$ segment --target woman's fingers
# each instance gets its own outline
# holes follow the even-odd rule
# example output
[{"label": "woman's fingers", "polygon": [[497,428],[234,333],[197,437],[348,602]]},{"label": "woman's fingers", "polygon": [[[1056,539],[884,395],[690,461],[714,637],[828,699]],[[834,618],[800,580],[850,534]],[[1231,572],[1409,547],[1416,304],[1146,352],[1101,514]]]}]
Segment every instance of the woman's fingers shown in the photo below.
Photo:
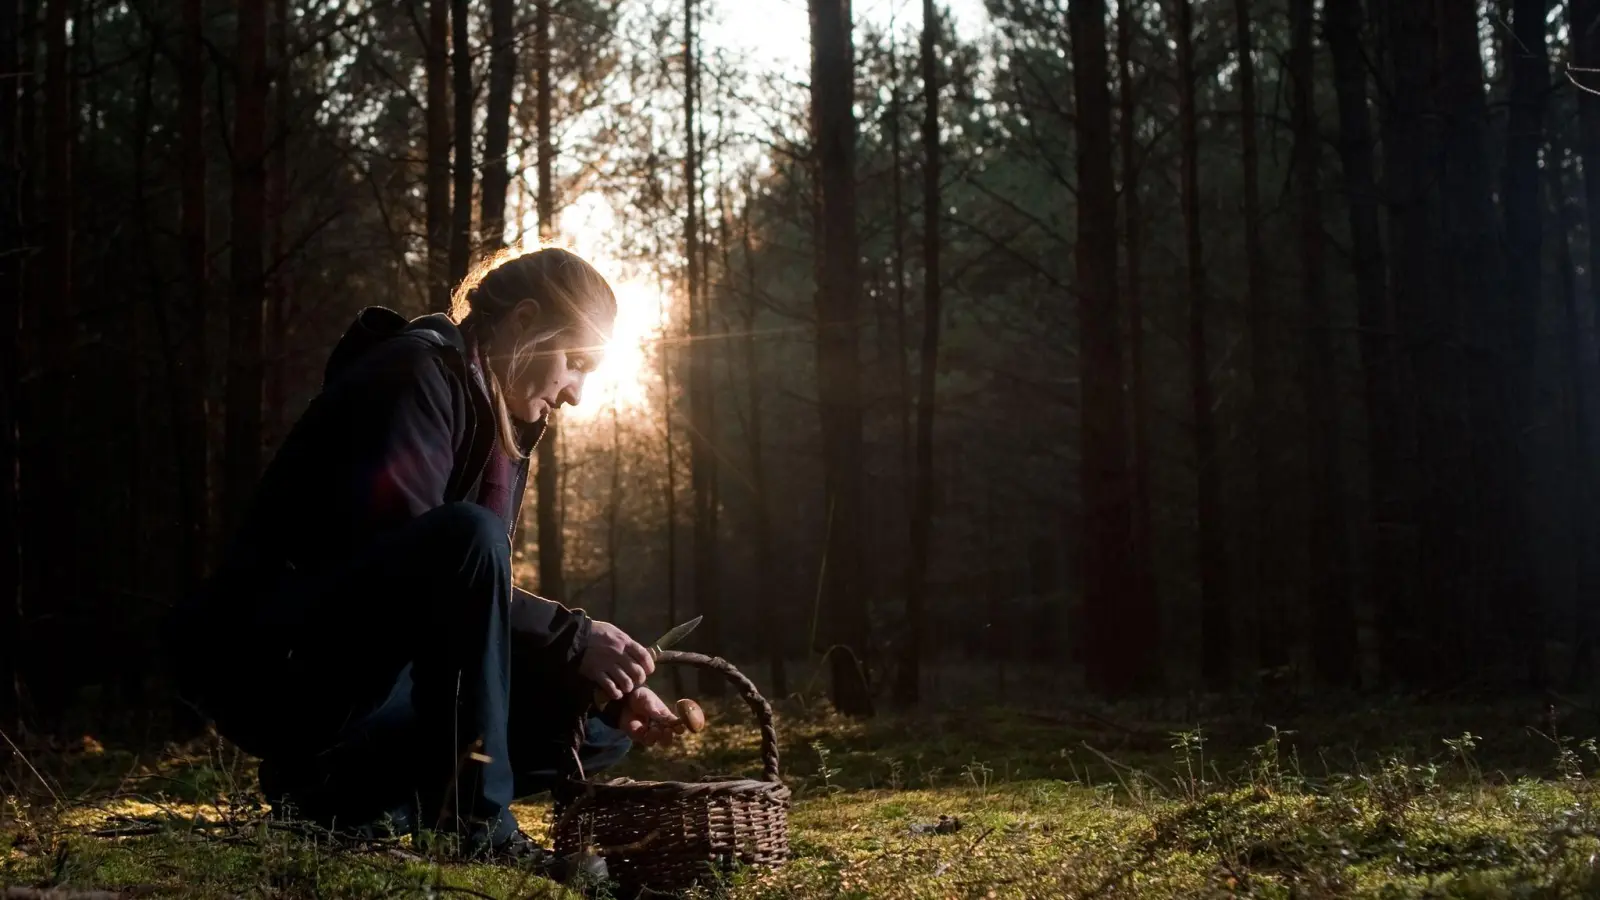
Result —
[{"label": "woman's fingers", "polygon": [[626,647],[627,654],[641,666],[646,675],[653,674],[655,667],[655,656],[641,644],[635,641],[629,641]]}]

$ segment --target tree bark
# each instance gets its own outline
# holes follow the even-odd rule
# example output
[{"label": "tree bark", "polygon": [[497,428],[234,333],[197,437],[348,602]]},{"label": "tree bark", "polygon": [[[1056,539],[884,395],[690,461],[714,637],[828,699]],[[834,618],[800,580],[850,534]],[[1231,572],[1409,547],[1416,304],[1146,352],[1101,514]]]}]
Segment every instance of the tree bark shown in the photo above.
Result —
[{"label": "tree bark", "polygon": [[453,61],[452,67],[454,94],[453,186],[454,190],[449,246],[449,287],[451,291],[465,279],[470,263],[472,247],[472,193],[474,178],[473,116],[474,112],[468,0],[452,0],[451,13]]},{"label": "tree bark", "polygon": [[[1575,75],[1583,88],[1575,93],[1578,115],[1579,137],[1576,149],[1582,168],[1584,205],[1586,213],[1588,287],[1591,318],[1600,321],[1600,279],[1593,276],[1600,263],[1600,92],[1600,79],[1593,73],[1600,68],[1600,0],[1572,0],[1569,9],[1568,30],[1572,57],[1579,74]],[[1591,658],[1600,651],[1600,613],[1592,602],[1581,599],[1578,644]]]},{"label": "tree bark", "polygon": [[1543,683],[1542,614],[1528,620],[1527,610],[1542,611],[1540,604],[1527,602],[1536,595],[1531,550],[1526,534],[1532,513],[1527,504],[1528,457],[1524,438],[1536,425],[1532,392],[1539,312],[1543,290],[1543,214],[1540,163],[1550,71],[1546,35],[1547,0],[1513,0],[1512,11],[1513,40],[1509,48],[1510,103],[1501,194],[1504,217],[1508,294],[1486,294],[1485,301],[1493,306],[1486,334],[1498,339],[1505,412],[1503,440],[1507,470],[1506,501],[1514,520],[1495,523],[1511,544],[1508,583],[1500,599],[1496,626],[1509,626],[1519,646],[1512,649],[1534,683]]},{"label": "tree bark", "polygon": [[[759,298],[754,244],[752,238],[754,227],[752,209],[747,206],[742,224],[742,242],[746,269],[745,300],[741,341],[746,383],[748,387],[748,422],[746,437],[755,497],[757,566],[756,583],[759,594],[770,599],[763,605],[763,629],[773,694],[785,698],[789,692],[785,654],[783,602],[773,594],[777,587],[774,545],[763,446],[764,394],[757,354],[755,332]],[[756,196],[753,186],[745,195],[751,199]]]},{"label": "tree bark", "polygon": [[1256,622],[1257,667],[1262,670],[1278,670],[1289,661],[1289,633],[1285,603],[1289,595],[1285,566],[1283,498],[1282,450],[1274,415],[1274,397],[1279,367],[1274,352],[1275,342],[1270,332],[1259,192],[1259,161],[1253,31],[1250,0],[1235,0],[1235,27],[1238,63],[1244,224],[1247,273],[1247,323],[1250,352],[1250,418],[1253,435],[1254,509],[1248,528],[1254,573],[1253,593]]},{"label": "tree bark", "polygon": [[1185,244],[1191,403],[1198,498],[1198,540],[1199,544],[1202,676],[1214,691],[1230,687],[1232,658],[1231,619],[1226,596],[1226,546],[1222,529],[1220,472],[1217,463],[1213,396],[1209,378],[1210,370],[1207,337],[1208,298],[1204,272],[1198,173],[1198,146],[1192,0],[1177,0],[1176,40],[1179,72],[1180,188]]},{"label": "tree bark", "polygon": [[449,257],[451,224],[451,181],[448,53],[450,0],[425,0],[428,4],[427,36],[425,49],[426,109],[426,147],[427,157],[425,211],[427,238],[427,284],[429,309],[435,312],[449,312],[451,301]]},{"label": "tree bark", "polygon": [[[24,282],[22,262],[26,223],[20,219],[21,145],[19,126],[21,78],[0,79],[0,537],[0,640],[0,729],[9,735],[18,735],[21,716],[19,661],[22,643],[22,625],[20,403]],[[19,72],[18,48],[20,37],[19,4],[8,1],[0,5],[0,72]],[[9,763],[13,753],[8,745],[0,750],[0,767]]]},{"label": "tree bark", "polygon": [[514,0],[490,0],[489,9],[491,47],[481,197],[480,231],[484,252],[493,253],[505,247],[505,205],[510,180],[509,161],[510,112],[517,71],[517,39]]},{"label": "tree bark", "polygon": [[1117,0],[1117,44],[1120,117],[1119,138],[1121,158],[1125,278],[1124,293],[1127,308],[1131,394],[1132,441],[1132,564],[1139,606],[1153,610],[1159,606],[1154,576],[1151,486],[1152,466],[1149,432],[1150,415],[1149,386],[1145,361],[1144,320],[1142,282],[1143,238],[1137,127],[1137,93],[1133,66],[1134,12],[1140,0]]},{"label": "tree bark", "polygon": [[1441,185],[1444,289],[1460,303],[1465,396],[1455,395],[1467,441],[1461,469],[1468,477],[1457,485],[1474,485],[1468,514],[1456,522],[1475,576],[1454,604],[1466,601],[1469,631],[1466,656],[1475,666],[1532,665],[1537,656],[1534,638],[1542,618],[1527,559],[1526,524],[1517,458],[1519,445],[1508,355],[1515,352],[1516,313],[1505,297],[1504,269],[1494,207],[1492,175],[1488,157],[1488,111],[1485,96],[1477,3],[1472,0],[1439,0],[1439,102],[1443,131]]},{"label": "tree bark", "polygon": [[182,525],[185,586],[193,590],[205,575],[211,540],[211,481],[209,420],[209,347],[210,309],[204,138],[205,47],[203,38],[204,0],[183,0],[179,84],[179,139],[182,272],[188,300],[186,321],[189,340],[179,363],[182,380],[176,414],[180,432],[176,457],[179,496],[184,518]]},{"label": "tree bark", "polygon": [[225,511],[230,535],[237,529],[251,500],[262,463],[262,436],[264,276],[262,257],[264,232],[265,128],[268,89],[265,4],[246,0],[238,4],[237,46],[238,84],[235,97],[230,246],[230,274],[232,297],[230,303],[226,427]]},{"label": "tree bark", "polygon": [[1388,636],[1414,602],[1416,562],[1411,523],[1414,516],[1401,441],[1404,426],[1400,407],[1402,365],[1396,344],[1394,314],[1384,285],[1384,253],[1381,241],[1378,191],[1374,175],[1372,135],[1368,111],[1366,55],[1361,45],[1362,15],[1360,0],[1327,0],[1325,11],[1325,38],[1332,56],[1339,117],[1339,150],[1346,197],[1358,307],[1359,342],[1367,423],[1369,514],[1364,536],[1369,565],[1362,589],[1375,609],[1379,626],[1379,668],[1387,673],[1397,650]]},{"label": "tree bark", "polygon": [[1079,290],[1081,414],[1080,492],[1082,497],[1081,564],[1087,631],[1086,673],[1090,689],[1107,696],[1121,695],[1152,686],[1159,676],[1156,647],[1157,617],[1151,598],[1138,593],[1132,540],[1133,518],[1128,463],[1117,286],[1116,194],[1113,178],[1105,3],[1101,0],[1082,0],[1070,4],[1068,12],[1077,114],[1078,239],[1076,257]]},{"label": "tree bark", "polygon": [[289,78],[288,0],[273,0],[272,37],[274,59],[271,65],[273,151],[268,154],[265,173],[266,213],[271,225],[267,257],[272,274],[266,285],[266,376],[264,414],[264,446],[277,446],[284,425],[284,411],[287,374],[287,332],[289,313],[288,273],[285,241],[288,206],[289,150],[290,127],[288,119],[291,86]]},{"label": "tree bark", "polygon": [[1293,81],[1292,126],[1294,137],[1293,161],[1307,345],[1301,382],[1306,412],[1310,484],[1308,551],[1312,633],[1311,656],[1314,673],[1324,684],[1352,686],[1356,673],[1356,630],[1345,507],[1343,461],[1340,446],[1331,307],[1327,296],[1320,166],[1321,139],[1315,107],[1314,0],[1290,0],[1291,33],[1290,74]]},{"label": "tree bark", "polygon": [[1374,7],[1384,11],[1385,60],[1389,74],[1391,99],[1383,125],[1385,192],[1389,205],[1390,302],[1394,311],[1404,375],[1400,415],[1402,453],[1416,459],[1416,571],[1428,573],[1415,596],[1415,604],[1390,609],[1385,617],[1383,659],[1385,669],[1402,682],[1448,681],[1453,660],[1460,657],[1461,616],[1451,609],[1464,561],[1451,534],[1463,511],[1464,478],[1450,487],[1451,450],[1466,439],[1454,426],[1450,401],[1460,382],[1446,325],[1454,318],[1452,297],[1442,289],[1437,269],[1439,181],[1435,168],[1439,147],[1432,86],[1437,53],[1433,17],[1427,5],[1396,1]]},{"label": "tree bark", "polygon": [[850,0],[809,0],[811,33],[811,117],[819,179],[820,241],[816,249],[817,366],[828,522],[823,589],[833,703],[845,715],[871,715],[873,704],[861,658],[865,652],[870,630],[862,574],[862,414],[859,353],[860,273],[855,207],[855,170],[854,67]]},{"label": "tree bark", "polygon": [[[538,447],[536,482],[536,503],[540,590],[545,596],[564,602],[566,598],[564,574],[564,536],[558,513],[561,479],[554,434],[559,428],[558,415],[552,414],[548,417],[549,431]],[[538,0],[535,7],[536,163],[538,181],[536,212],[541,246],[554,236],[553,140],[551,133],[552,82],[551,55],[551,17],[550,0]]]},{"label": "tree bark", "polygon": [[[707,653],[717,654],[719,606],[715,487],[716,473],[713,440],[710,321],[704,275],[700,213],[701,167],[699,154],[698,101],[698,70],[694,0],[684,0],[683,15],[684,128],[686,151],[684,161],[685,204],[684,208],[685,288],[689,317],[688,324],[691,491],[693,499],[692,547],[696,612],[707,617]],[[700,671],[696,680],[699,691],[722,694],[725,681],[714,672]]]},{"label": "tree bark", "polygon": [[919,359],[919,387],[917,414],[915,499],[911,517],[911,551],[907,582],[907,615],[908,639],[900,663],[896,700],[903,704],[915,703],[919,697],[921,652],[926,641],[925,598],[933,513],[933,441],[941,318],[940,227],[941,190],[940,183],[941,160],[937,45],[938,31],[937,11],[933,0],[923,0],[923,29],[921,41],[921,67],[924,86],[924,113],[921,134],[924,154],[923,189],[924,326]]}]

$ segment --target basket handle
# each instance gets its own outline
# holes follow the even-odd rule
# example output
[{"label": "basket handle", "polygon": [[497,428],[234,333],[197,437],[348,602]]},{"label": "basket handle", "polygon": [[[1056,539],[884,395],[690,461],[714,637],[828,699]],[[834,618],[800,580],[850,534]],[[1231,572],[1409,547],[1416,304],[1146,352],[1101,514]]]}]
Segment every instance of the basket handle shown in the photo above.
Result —
[{"label": "basket handle", "polygon": [[[779,754],[774,715],[770,704],[759,692],[752,681],[725,659],[690,652],[661,650],[656,655],[657,661],[712,670],[721,674],[735,687],[757,718],[760,729],[764,781],[776,783],[780,781]],[[577,750],[583,739],[584,718],[580,717],[573,742],[572,761],[576,777],[581,780],[584,776],[578,757]]]}]

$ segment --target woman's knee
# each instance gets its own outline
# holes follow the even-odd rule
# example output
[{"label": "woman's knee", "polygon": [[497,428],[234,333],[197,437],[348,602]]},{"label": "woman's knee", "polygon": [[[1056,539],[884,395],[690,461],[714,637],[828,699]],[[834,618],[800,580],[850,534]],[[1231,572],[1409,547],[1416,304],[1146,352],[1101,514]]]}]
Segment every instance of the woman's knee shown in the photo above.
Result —
[{"label": "woman's knee", "polygon": [[439,550],[465,558],[480,555],[509,563],[510,546],[505,524],[492,512],[479,504],[467,502],[452,502],[435,508],[423,516],[428,543]]}]

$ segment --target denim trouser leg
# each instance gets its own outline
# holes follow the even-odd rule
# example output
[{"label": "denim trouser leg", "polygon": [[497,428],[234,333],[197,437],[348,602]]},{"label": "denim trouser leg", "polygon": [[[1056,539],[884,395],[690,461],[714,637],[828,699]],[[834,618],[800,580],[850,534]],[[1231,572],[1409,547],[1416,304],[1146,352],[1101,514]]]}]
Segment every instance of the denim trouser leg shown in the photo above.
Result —
[{"label": "denim trouser leg", "polygon": [[[573,726],[571,698],[552,697],[548,661],[516,653],[516,637],[507,619],[511,600],[510,550],[499,519],[475,504],[450,504],[426,514],[344,570],[311,583],[289,584],[265,628],[283,634],[290,652],[281,662],[265,666],[255,698],[216,718],[226,735],[231,724],[263,745],[262,783],[270,799],[287,798],[316,820],[357,825],[389,817],[402,829],[465,826],[468,841],[499,843],[518,827],[508,808],[512,798],[546,790],[565,772]],[[582,758],[588,773],[620,761],[630,745],[620,732],[591,717]]]}]

